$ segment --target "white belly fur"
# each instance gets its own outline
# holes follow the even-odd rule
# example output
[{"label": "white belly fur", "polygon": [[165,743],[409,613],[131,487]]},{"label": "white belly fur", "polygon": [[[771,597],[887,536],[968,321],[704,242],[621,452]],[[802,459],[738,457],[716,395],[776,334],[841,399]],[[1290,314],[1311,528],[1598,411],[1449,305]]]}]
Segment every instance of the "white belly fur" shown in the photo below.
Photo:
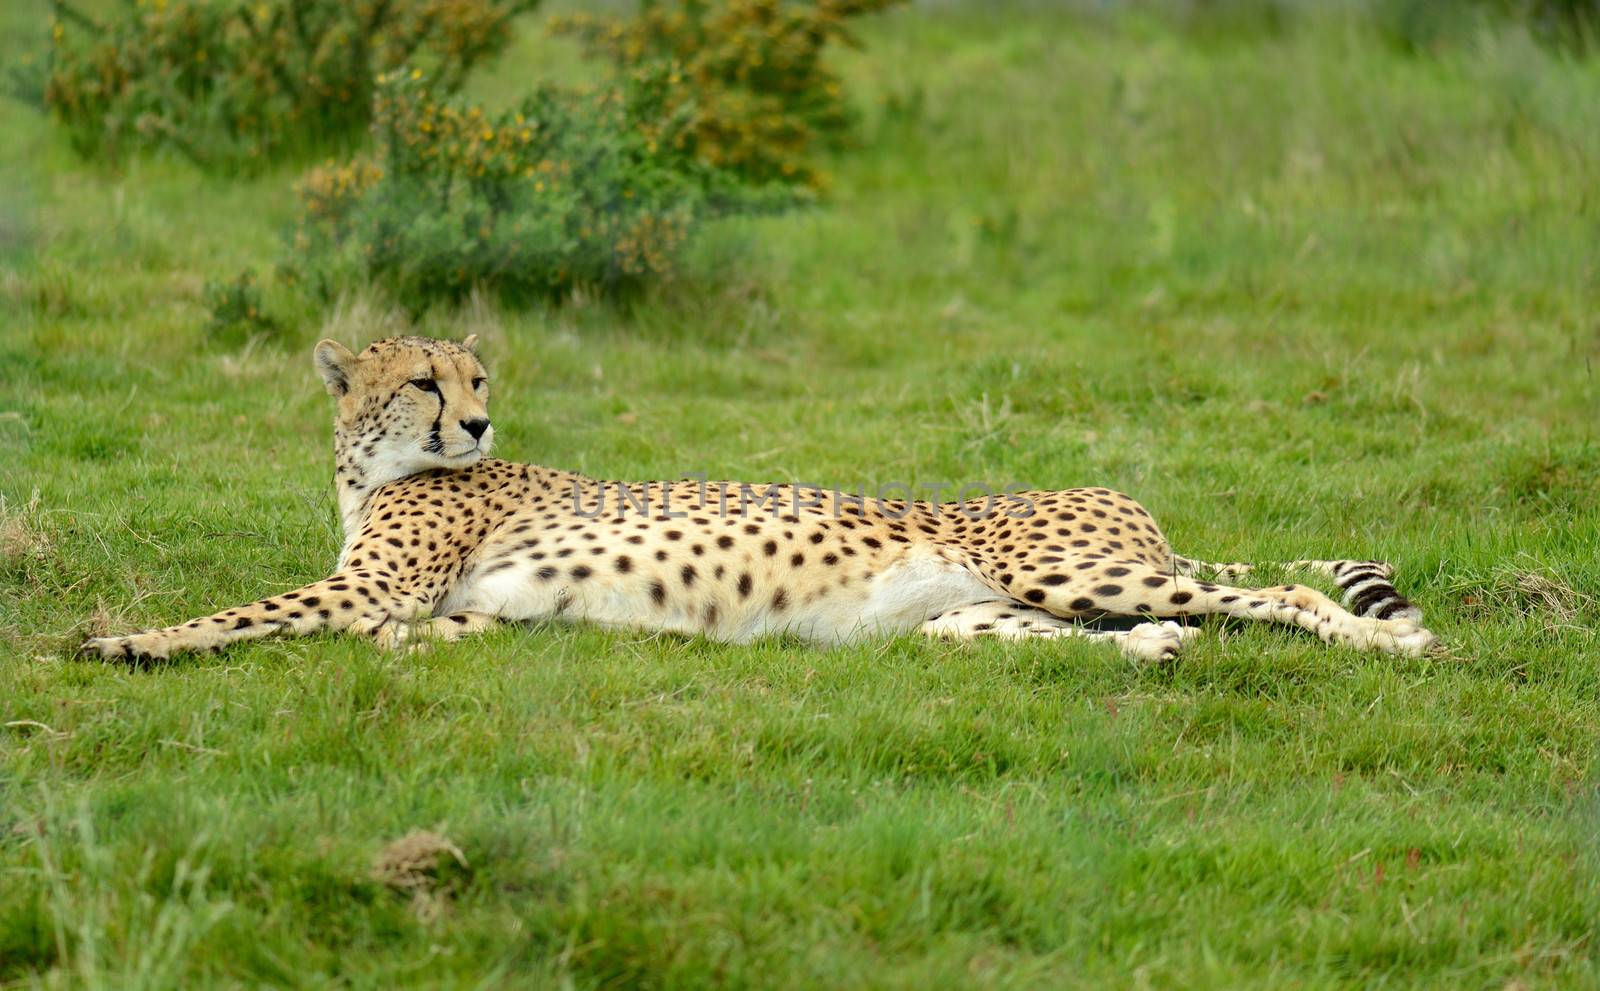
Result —
[{"label": "white belly fur", "polygon": [[965,569],[926,550],[917,549],[873,579],[864,597],[829,596],[789,617],[758,617],[742,640],[768,633],[786,632],[808,640],[833,643],[878,636],[887,636],[914,631],[931,616],[961,604],[996,597],[996,593]]},{"label": "white belly fur", "polygon": [[[873,578],[863,590],[833,594],[778,614],[765,607],[740,615],[731,602],[722,615],[728,620],[712,634],[718,638],[743,643],[765,635],[788,634],[812,641],[830,643],[911,632],[937,612],[999,595],[958,564],[946,560],[930,550],[917,548]],[[435,616],[464,611],[485,612],[509,621],[561,618],[614,628],[649,629],[688,633],[706,632],[695,618],[669,600],[664,608],[654,606],[614,585],[537,581],[531,562],[470,581],[454,590],[435,610]]]}]

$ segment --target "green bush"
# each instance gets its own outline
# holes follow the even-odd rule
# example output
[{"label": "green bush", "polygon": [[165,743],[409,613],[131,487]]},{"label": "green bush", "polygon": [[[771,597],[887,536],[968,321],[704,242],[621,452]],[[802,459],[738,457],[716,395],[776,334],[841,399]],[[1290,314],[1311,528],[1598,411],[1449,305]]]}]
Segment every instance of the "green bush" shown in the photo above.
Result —
[{"label": "green bush", "polygon": [[275,334],[281,327],[266,311],[259,286],[252,271],[246,269],[232,280],[225,282],[210,281],[204,286],[203,301],[209,315],[206,330],[214,337],[246,337],[262,334]]},{"label": "green bush", "polygon": [[535,6],[538,0],[122,0],[104,20],[93,19],[61,0],[55,0],[50,45],[38,79],[29,87],[66,129],[75,148],[87,156],[113,160],[135,147],[172,147],[206,167],[250,167],[297,149],[318,146],[358,134],[369,122],[374,75],[406,63],[424,66],[439,89],[453,89],[477,62],[505,46],[512,17]]},{"label": "green bush", "polygon": [[581,14],[552,19],[552,30],[577,36],[591,53],[611,60],[631,118],[652,148],[660,148],[758,184],[774,182],[810,186],[822,185],[823,177],[809,158],[817,145],[837,138],[850,120],[839,77],[823,62],[827,46],[836,42],[852,43],[848,20],[895,5],[904,0],[664,0],[645,2],[633,17],[603,17]]},{"label": "green bush", "polygon": [[1578,54],[1591,53],[1600,37],[1600,0],[1354,0],[1338,4],[1320,4],[1302,0],[1148,0],[1136,4],[1112,5],[1112,10],[1129,8],[1169,18],[1190,35],[1224,42],[1280,34],[1297,29],[1323,29],[1329,9],[1346,11],[1352,18],[1370,25],[1386,42],[1407,53],[1423,54],[1471,44],[1483,29],[1520,25],[1544,45]]},{"label": "green bush", "polygon": [[312,170],[298,187],[303,209],[294,244],[295,261],[284,273],[325,296],[361,279],[382,285],[411,308],[460,297],[480,286],[513,298],[557,296],[579,286],[611,291],[672,272],[677,251],[708,208],[704,179],[659,153],[626,118],[622,99],[612,91],[582,95],[548,86],[537,89],[516,110],[495,114],[442,99],[421,70],[404,70],[379,77],[374,103],[373,155]]},{"label": "green bush", "polygon": [[1501,5],[1526,21],[1535,36],[1557,46],[1579,51],[1592,51],[1596,42],[1600,40],[1600,0],[1501,0]]},{"label": "green bush", "polygon": [[1591,52],[1600,36],[1600,0],[1392,0],[1386,3],[1373,3],[1368,12],[1382,34],[1398,47],[1412,53],[1424,53],[1472,39],[1482,27],[1508,23],[1523,25],[1533,37],[1549,47],[1579,54]]}]

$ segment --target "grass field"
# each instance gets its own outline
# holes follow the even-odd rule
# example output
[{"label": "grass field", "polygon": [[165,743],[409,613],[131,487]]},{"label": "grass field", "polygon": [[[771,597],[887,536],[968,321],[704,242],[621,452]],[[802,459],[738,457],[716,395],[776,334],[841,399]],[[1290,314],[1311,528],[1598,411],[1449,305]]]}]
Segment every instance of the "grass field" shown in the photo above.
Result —
[{"label": "grass field", "polygon": [[[142,672],[70,659],[82,636],[170,623],[325,575],[339,544],[331,487],[331,408],[311,370],[309,346],[326,333],[361,342],[399,326],[379,301],[359,299],[268,342],[208,340],[200,287],[279,258],[295,170],[225,181],[158,158],[111,172],[76,161],[43,119],[11,103],[0,114],[0,987],[191,987],[1593,987],[1597,985],[1596,743],[1600,717],[1600,393],[1600,64],[1560,60],[1505,32],[1423,59],[1396,54],[1359,26],[1332,20],[1273,35],[1187,33],[1160,19],[1097,20],[974,4],[903,10],[870,25],[864,51],[840,59],[866,115],[862,145],[835,160],[832,198],[818,209],[715,227],[678,280],[634,304],[429,314],[424,332],[485,335],[500,455],[628,479],[685,474],[870,486],[885,481],[1111,485],[1140,497],[1182,553],[1213,559],[1373,556],[1391,560],[1450,653],[1418,661],[1333,649],[1287,629],[1213,625],[1177,664],[1139,667],[1092,643],[942,645],[907,639],[827,651],[784,641],[748,647],[560,627],[514,628],[402,658],[350,637],[263,642]],[[411,901],[371,878],[378,851],[416,827],[441,830],[466,858],[429,897]],[[474,84],[491,101],[569,55],[533,30]],[[8,46],[46,16],[36,1],[0,14]]]}]

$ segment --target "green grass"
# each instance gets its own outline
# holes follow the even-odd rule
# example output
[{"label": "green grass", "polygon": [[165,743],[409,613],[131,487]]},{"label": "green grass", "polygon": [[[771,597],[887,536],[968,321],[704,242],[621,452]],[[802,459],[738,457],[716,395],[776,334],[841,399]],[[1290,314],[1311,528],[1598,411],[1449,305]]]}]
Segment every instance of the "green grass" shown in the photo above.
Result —
[{"label": "green grass", "polygon": [[[1342,20],[1234,38],[1182,32],[1154,19],[1083,20],[1031,9],[938,6],[878,20],[843,62],[866,115],[863,146],[838,158],[826,207],[715,228],[680,279],[634,304],[429,314],[424,331],[485,334],[503,455],[623,478],[683,474],[863,485],[886,481],[1113,485],[1142,499],[1182,553],[1220,560],[1372,555],[1392,560],[1451,654],[1418,661],[1332,649],[1286,628],[1212,626],[1176,665],[1138,667],[1091,643],[940,645],[909,639],[828,651],[781,641],[748,647],[559,627],[512,628],[415,656],[387,656],[353,637],[268,641],[143,672],[68,658],[84,634],[174,622],[324,575],[336,551],[329,408],[308,358],[324,327],[305,314],[282,339],[245,345],[206,338],[201,286],[278,258],[294,170],[228,182],[158,157],[110,173],[74,159],[41,117],[5,105],[0,145],[0,986],[1223,987],[1596,987],[1596,731],[1600,724],[1600,396],[1600,65],[1553,58],[1516,34],[1491,34],[1434,58],[1404,58]],[[416,827],[441,829],[467,856],[430,920],[369,877],[378,850]],[[531,32],[475,85],[489,99],[571,55]],[[356,300],[338,313],[333,331],[355,341],[382,331],[382,304]],[[37,2],[0,15],[8,41],[44,16]]]}]

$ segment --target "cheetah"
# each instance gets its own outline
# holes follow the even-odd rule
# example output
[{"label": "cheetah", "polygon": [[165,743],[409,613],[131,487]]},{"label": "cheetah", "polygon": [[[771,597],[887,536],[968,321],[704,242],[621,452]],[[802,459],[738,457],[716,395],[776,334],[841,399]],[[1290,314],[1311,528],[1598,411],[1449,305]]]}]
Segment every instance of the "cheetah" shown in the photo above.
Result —
[{"label": "cheetah", "polygon": [[[1175,555],[1149,512],[1129,497],[1099,486],[955,502],[883,501],[796,485],[753,486],[685,480],[623,483],[488,457],[495,435],[488,416],[489,380],[473,336],[459,343],[409,336],[377,341],[358,354],[330,339],[315,345],[314,364],[335,403],[335,483],[345,539],[333,574],[303,587],[163,629],[87,640],[85,654],[148,661],[269,635],[352,630],[389,647],[455,639],[506,621],[566,620],[743,642],[775,633],[826,643],[918,631],[937,638],[1083,638],[1111,642],[1138,661],[1172,658],[1198,629],[1181,619],[1215,614],[1301,626],[1331,643],[1404,655],[1422,655],[1438,642],[1419,622],[1421,613],[1391,585],[1388,565],[1370,561],[1295,561],[1337,582],[1353,612],[1304,584],[1251,589],[1221,583],[1249,573],[1246,564],[1213,565]],[[1098,629],[1083,622],[1102,617],[1131,617],[1131,629]]]}]

